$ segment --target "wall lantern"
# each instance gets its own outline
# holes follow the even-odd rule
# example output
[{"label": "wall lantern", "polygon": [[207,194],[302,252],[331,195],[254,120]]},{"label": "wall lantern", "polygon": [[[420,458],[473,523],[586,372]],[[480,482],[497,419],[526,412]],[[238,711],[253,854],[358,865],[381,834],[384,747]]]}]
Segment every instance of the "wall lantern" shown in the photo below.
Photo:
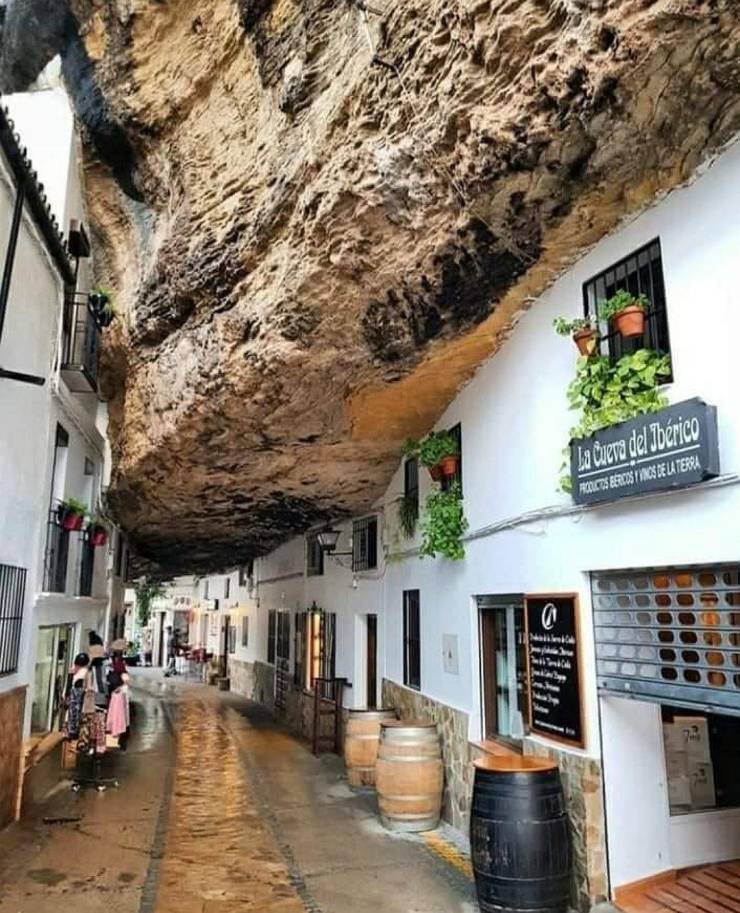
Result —
[{"label": "wall lantern", "polygon": [[321,551],[334,557],[339,557],[350,556],[353,554],[352,550],[341,552],[335,552],[341,531],[328,527],[317,532],[316,537]]}]

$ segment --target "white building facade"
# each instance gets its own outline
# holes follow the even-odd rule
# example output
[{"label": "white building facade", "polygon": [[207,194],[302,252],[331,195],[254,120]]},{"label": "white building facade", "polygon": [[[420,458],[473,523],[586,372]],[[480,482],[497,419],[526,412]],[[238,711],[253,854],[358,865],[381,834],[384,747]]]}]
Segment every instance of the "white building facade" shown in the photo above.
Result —
[{"label": "white building facade", "polygon": [[[249,616],[247,644],[230,661],[231,687],[280,710],[304,732],[312,682],[316,677],[345,678],[344,707],[393,706],[404,716],[436,719],[443,739],[446,774],[445,817],[463,832],[468,828],[474,757],[489,750],[549,755],[560,765],[573,829],[575,854],[574,897],[580,909],[660,872],[740,856],[740,794],[735,783],[740,741],[740,553],[740,405],[734,373],[734,338],[740,327],[735,291],[740,283],[740,146],[734,145],[693,180],[601,241],[566,272],[524,313],[508,339],[447,408],[436,427],[460,434],[463,503],[468,524],[464,560],[419,559],[419,534],[404,540],[397,518],[397,498],[417,485],[421,509],[434,484],[425,470],[400,466],[381,503],[365,517],[334,525],[341,533],[334,557],[321,553],[312,536],[297,538],[257,561],[243,614]],[[701,403],[716,407],[719,463],[703,482],[635,493],[621,475],[600,503],[578,504],[559,489],[562,454],[575,420],[565,396],[575,371],[576,347],[552,330],[555,316],[581,317],[592,301],[625,286],[649,293],[648,336],[639,342],[670,354],[672,378],[661,388],[671,405],[700,400],[677,411],[713,420]],[[548,626],[558,614],[573,635],[554,643],[568,648],[569,678],[562,687],[538,676],[532,625]],[[682,463],[660,461],[663,473],[694,465],[690,436],[671,453]],[[628,473],[659,463],[636,450],[619,472]],[[604,338],[603,353],[617,357],[619,343]],[[214,636],[205,646],[221,650]],[[633,496],[621,497],[622,482]]]},{"label": "white building facade", "polygon": [[[17,810],[23,746],[59,729],[66,675],[74,654],[87,647],[90,631],[106,638],[111,617],[118,612],[127,560],[125,538],[104,518],[103,487],[109,461],[106,436],[107,412],[98,392],[97,372],[102,333],[86,304],[92,281],[91,253],[84,229],[85,213],[77,133],[67,96],[59,86],[6,98],[7,109],[0,117],[0,228],[5,255],[2,310],[4,318],[0,340],[0,406],[3,430],[0,440],[0,590],[0,736],[3,774],[0,801],[0,825],[12,819]],[[71,498],[85,505],[87,516],[78,529],[66,529],[58,507]],[[96,516],[105,526],[105,535],[92,538],[90,524]],[[71,226],[67,250],[60,228]]]}]

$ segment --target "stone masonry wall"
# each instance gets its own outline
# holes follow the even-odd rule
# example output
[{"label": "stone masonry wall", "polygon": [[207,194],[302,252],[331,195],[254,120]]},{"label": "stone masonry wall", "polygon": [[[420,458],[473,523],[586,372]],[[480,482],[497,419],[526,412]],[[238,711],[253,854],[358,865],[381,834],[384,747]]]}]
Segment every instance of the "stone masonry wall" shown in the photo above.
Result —
[{"label": "stone masonry wall", "polygon": [[230,686],[231,690],[265,706],[274,709],[274,668],[270,665],[260,662],[251,663],[230,658],[229,665]]},{"label": "stone masonry wall", "polygon": [[[559,765],[571,827],[574,861],[572,891],[573,904],[578,911],[589,911],[593,904],[606,899],[607,891],[605,824],[602,793],[602,774],[600,761],[555,748],[549,748],[525,739],[523,753],[549,757]],[[453,827],[468,835],[474,776],[473,761],[487,753],[468,740],[468,714],[433,700],[425,695],[383,679],[383,706],[395,708],[401,719],[422,719],[437,722],[441,737],[445,777],[443,816]]]},{"label": "stone masonry wall", "polygon": [[26,693],[26,687],[21,687],[0,695],[0,829],[14,820],[18,793],[22,745],[22,732]]}]

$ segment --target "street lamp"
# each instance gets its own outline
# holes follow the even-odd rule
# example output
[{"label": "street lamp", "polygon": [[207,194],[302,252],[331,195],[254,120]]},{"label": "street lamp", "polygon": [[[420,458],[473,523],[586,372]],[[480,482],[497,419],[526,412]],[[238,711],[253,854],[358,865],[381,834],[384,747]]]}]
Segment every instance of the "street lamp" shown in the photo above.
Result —
[{"label": "street lamp", "polygon": [[321,551],[334,557],[352,556],[352,550],[341,552],[335,552],[340,534],[340,531],[327,526],[326,528],[317,532],[317,540]]}]

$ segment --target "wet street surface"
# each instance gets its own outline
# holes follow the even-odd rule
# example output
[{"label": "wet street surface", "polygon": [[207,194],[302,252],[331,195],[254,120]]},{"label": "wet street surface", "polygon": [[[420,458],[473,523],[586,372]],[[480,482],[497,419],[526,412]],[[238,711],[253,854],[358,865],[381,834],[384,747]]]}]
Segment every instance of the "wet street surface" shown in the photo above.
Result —
[{"label": "wet street surface", "polygon": [[442,831],[424,837],[389,834],[379,823],[373,794],[354,794],[348,787],[341,759],[329,754],[315,759],[306,744],[290,735],[261,708],[198,683],[164,680],[159,672],[137,672],[135,726],[128,751],[108,754],[105,771],[121,781],[118,790],[72,792],[65,778],[37,814],[0,833],[0,913],[58,913],[60,905],[74,899],[76,911],[101,911],[112,903],[120,913],[234,913],[238,910],[286,913],[471,913],[476,909],[467,861]]}]

